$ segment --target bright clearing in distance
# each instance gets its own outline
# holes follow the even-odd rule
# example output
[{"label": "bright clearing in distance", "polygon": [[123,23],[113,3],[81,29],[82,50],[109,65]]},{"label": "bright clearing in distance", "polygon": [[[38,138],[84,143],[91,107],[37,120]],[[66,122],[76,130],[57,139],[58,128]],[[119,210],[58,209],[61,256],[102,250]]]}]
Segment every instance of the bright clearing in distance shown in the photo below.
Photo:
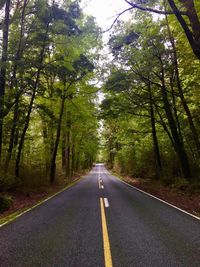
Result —
[{"label": "bright clearing in distance", "polygon": [[[113,22],[117,15],[128,7],[130,7],[122,0],[83,0],[82,2],[82,6],[85,13],[89,14],[95,17],[98,24],[103,30],[105,30],[111,26]],[[129,12],[127,12],[121,17],[124,19],[128,16]]]}]

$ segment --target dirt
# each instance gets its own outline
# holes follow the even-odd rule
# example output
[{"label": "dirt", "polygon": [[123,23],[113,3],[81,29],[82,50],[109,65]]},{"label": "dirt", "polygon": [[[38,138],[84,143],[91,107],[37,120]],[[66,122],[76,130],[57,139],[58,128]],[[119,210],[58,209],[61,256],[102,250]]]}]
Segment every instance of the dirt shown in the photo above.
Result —
[{"label": "dirt", "polygon": [[193,193],[181,190],[176,188],[172,188],[168,186],[165,186],[161,184],[148,179],[136,179],[128,177],[123,177],[123,180],[130,184],[134,186],[163,200],[178,207],[199,217],[200,217],[200,194],[196,193]]}]

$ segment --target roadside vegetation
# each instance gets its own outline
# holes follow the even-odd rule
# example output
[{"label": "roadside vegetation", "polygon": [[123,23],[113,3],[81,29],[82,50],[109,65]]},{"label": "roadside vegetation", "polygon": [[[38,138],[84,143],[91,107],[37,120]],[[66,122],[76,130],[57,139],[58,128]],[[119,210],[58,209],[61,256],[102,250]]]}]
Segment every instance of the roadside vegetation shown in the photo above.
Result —
[{"label": "roadside vegetation", "polygon": [[96,111],[95,102],[97,88],[93,87],[90,82],[94,76],[95,65],[99,47],[95,43],[102,43],[98,40],[99,30],[92,17],[85,16],[77,3],[70,1],[64,1],[61,5],[57,2],[41,1],[36,0],[32,1],[1,1],[1,30],[3,34],[1,44],[1,54],[0,113],[0,156],[1,162],[0,185],[1,189],[23,184],[32,186],[48,182],[52,184],[55,180],[56,174],[65,174],[69,178],[76,172],[89,168],[95,159],[98,147],[98,139],[97,132],[98,124],[95,115]]},{"label": "roadside vegetation", "polygon": [[200,7],[198,1],[162,1],[138,1],[126,1],[134,12],[129,22],[119,21],[113,25],[109,43],[109,47],[113,57],[112,61],[109,63],[107,73],[108,77],[104,84],[105,97],[101,106],[101,113],[104,124],[104,142],[102,155],[108,159],[108,166],[115,171],[128,177],[147,178],[163,184],[192,192],[200,193],[200,141],[199,137],[200,123],[199,117],[200,109],[200,93],[199,86],[200,66],[199,55],[193,46],[199,47],[200,25],[199,21],[200,13]]}]

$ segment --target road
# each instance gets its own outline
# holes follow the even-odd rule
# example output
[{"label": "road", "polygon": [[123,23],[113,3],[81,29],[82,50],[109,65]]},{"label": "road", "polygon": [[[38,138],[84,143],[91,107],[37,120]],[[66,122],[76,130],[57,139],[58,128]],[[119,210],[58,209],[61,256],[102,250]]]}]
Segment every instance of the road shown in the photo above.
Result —
[{"label": "road", "polygon": [[109,174],[103,165],[96,165],[90,173],[77,184],[21,216],[11,223],[0,228],[0,266],[18,266],[23,267],[40,266],[95,267],[100,266],[113,267],[143,267],[147,266],[160,267],[171,266],[200,267],[200,221],[145,194],[123,183],[115,177]]}]

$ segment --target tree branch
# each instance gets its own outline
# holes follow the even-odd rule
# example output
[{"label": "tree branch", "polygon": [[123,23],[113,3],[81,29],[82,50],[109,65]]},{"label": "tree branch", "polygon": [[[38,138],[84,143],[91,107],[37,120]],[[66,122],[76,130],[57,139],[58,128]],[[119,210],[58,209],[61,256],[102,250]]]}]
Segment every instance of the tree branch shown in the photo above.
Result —
[{"label": "tree branch", "polygon": [[128,8],[117,14],[117,16],[110,27],[106,30],[101,33],[105,33],[111,30],[121,15],[122,15],[128,11],[132,10],[133,8],[134,7],[129,7],[131,8]]},{"label": "tree branch", "polygon": [[[133,3],[127,0],[124,1],[128,4],[131,5],[132,8],[134,8],[138,9],[142,11],[146,11],[162,15],[173,15],[176,13],[173,11],[164,11],[150,8],[141,6]],[[180,11],[178,12],[182,15],[186,15],[186,16],[188,15],[187,12]]]}]

